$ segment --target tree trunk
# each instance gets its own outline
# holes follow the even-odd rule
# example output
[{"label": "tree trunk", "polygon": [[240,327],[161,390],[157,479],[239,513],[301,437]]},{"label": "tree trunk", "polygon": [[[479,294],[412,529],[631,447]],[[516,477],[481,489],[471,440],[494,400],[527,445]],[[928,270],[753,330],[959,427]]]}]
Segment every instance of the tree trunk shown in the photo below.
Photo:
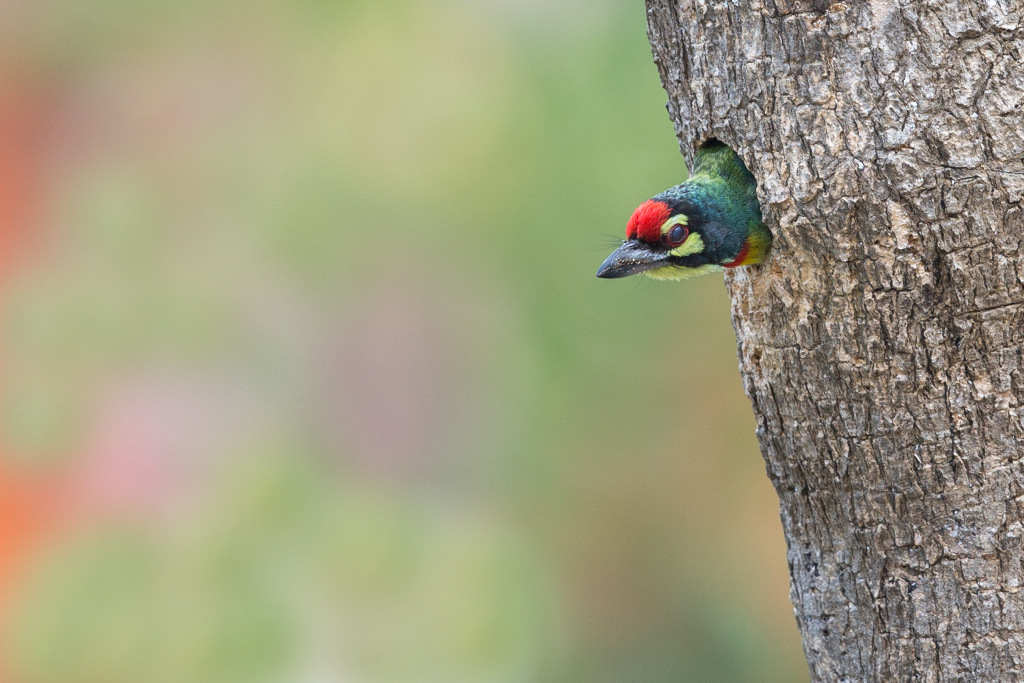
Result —
[{"label": "tree trunk", "polygon": [[760,445],[778,495],[788,548],[792,598],[812,676],[815,681],[1024,681],[1024,357],[1024,220],[1024,0],[881,0],[827,3],[816,0],[647,0],[650,37],[684,155],[712,135],[733,146],[756,176],[767,223],[776,235],[769,263],[727,275],[743,379],[757,417]]}]

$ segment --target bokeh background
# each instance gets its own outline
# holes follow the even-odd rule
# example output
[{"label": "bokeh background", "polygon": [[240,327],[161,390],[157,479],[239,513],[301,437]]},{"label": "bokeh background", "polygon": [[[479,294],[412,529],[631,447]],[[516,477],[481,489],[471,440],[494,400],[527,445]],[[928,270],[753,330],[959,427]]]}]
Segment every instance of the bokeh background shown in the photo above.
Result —
[{"label": "bokeh background", "polygon": [[782,682],[808,679],[788,599],[784,540],[738,374],[726,292],[719,275],[682,283],[596,280],[593,275],[637,203],[686,175],[646,40],[643,5],[625,0],[286,0],[259,2],[191,0],[0,0],[0,683],[20,683],[661,681]]}]

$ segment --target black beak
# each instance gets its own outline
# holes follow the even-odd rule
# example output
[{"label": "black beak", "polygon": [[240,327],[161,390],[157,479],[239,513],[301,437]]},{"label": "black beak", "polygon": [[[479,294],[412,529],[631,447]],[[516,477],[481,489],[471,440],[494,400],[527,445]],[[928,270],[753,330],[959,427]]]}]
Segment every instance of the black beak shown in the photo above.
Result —
[{"label": "black beak", "polygon": [[599,278],[620,278],[662,267],[669,258],[668,253],[656,251],[640,241],[634,239],[625,242],[612,253],[602,264],[595,275]]}]

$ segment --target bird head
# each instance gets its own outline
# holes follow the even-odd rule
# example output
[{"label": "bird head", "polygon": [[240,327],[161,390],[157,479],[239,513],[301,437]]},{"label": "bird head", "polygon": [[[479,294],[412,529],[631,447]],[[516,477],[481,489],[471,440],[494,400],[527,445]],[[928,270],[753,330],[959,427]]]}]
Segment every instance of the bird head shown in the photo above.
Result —
[{"label": "bird head", "polygon": [[641,273],[659,279],[683,279],[722,268],[730,264],[731,258],[724,263],[710,253],[718,240],[708,240],[707,222],[695,202],[656,197],[641,204],[634,212],[627,225],[625,241],[602,263],[596,275],[601,278],[618,278]]}]

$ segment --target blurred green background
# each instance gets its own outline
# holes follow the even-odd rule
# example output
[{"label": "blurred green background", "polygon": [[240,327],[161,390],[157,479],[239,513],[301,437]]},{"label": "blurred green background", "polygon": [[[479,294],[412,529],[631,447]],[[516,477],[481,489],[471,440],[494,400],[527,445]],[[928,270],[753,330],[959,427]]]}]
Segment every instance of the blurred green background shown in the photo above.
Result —
[{"label": "blurred green background", "polygon": [[719,275],[682,283],[596,280],[593,275],[637,203],[686,176],[646,40],[643,4],[621,0],[416,0],[380,1],[5,0],[0,5],[0,677],[3,683],[206,682],[800,681],[808,679],[790,607],[783,537],[738,373],[726,293]]}]

